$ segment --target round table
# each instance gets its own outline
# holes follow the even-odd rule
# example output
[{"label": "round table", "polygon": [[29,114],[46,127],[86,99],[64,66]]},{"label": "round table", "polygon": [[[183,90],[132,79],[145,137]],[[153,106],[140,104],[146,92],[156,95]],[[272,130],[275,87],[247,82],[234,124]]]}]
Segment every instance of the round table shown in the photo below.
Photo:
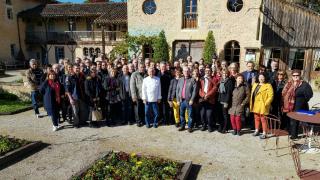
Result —
[{"label": "round table", "polygon": [[[319,124],[320,126],[320,113],[318,113],[314,115],[309,115],[304,113],[294,112],[290,112],[286,115],[292,119],[302,122],[315,124]],[[305,153],[319,153],[320,151],[320,149],[318,148],[313,148],[312,145],[312,138],[313,130],[314,126],[312,125],[311,124],[310,136],[308,136],[308,144],[306,148],[305,149]]]}]

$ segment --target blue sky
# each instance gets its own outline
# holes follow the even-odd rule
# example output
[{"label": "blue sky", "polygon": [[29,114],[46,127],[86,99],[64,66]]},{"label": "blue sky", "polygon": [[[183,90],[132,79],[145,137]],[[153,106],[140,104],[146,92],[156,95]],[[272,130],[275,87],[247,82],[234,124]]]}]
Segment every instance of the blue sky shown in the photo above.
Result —
[{"label": "blue sky", "polygon": [[[57,0],[61,2],[66,2],[77,3],[81,3],[85,0]],[[112,0],[115,1],[121,1],[119,0]]]}]

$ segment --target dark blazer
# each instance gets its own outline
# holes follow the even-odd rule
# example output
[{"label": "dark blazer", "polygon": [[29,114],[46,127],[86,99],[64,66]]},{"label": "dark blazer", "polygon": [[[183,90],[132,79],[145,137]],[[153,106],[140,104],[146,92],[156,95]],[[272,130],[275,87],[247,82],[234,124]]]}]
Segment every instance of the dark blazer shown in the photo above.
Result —
[{"label": "dark blazer", "polygon": [[[209,78],[208,81],[208,88],[207,95],[208,99],[207,99],[210,104],[215,104],[215,101],[217,93],[217,83],[211,78]],[[206,95],[204,91],[205,85],[205,78],[203,77],[200,81],[199,95],[202,100],[205,96]]]},{"label": "dark blazer", "polygon": [[95,98],[100,98],[101,90],[102,88],[100,79],[97,77],[93,78],[89,76],[88,76],[85,81],[85,93],[88,98],[87,99],[89,106],[93,106],[95,102],[92,100]]},{"label": "dark blazer", "polygon": [[[122,73],[121,77],[120,75],[119,78],[118,78],[120,82],[120,96],[121,100],[126,100],[127,96],[126,94],[125,83],[125,77]],[[129,87],[128,94],[129,92],[129,97],[131,100],[131,95],[130,84],[131,74],[127,74],[129,75]]]},{"label": "dark blazer", "polygon": [[281,110],[281,108],[283,105],[283,103],[282,92],[286,83],[286,81],[284,80],[280,82],[274,80],[271,84],[274,92],[274,98],[272,104],[272,114],[274,115],[278,115]]},{"label": "dark blazer", "polygon": [[[257,77],[258,73],[258,71],[257,70],[253,70],[252,72],[245,71],[241,73],[244,77],[244,79],[249,86],[250,88],[252,83],[252,78],[255,77]],[[248,74],[251,73],[251,76]]]},{"label": "dark blazer", "polygon": [[229,107],[231,105],[232,95],[233,90],[235,86],[235,82],[234,78],[228,78],[228,79],[225,83],[225,88],[226,92],[224,93],[219,92],[219,96],[218,100],[219,102],[223,102],[228,103]]},{"label": "dark blazer", "polygon": [[[59,104],[56,102],[56,95],[54,89],[53,89],[49,86],[48,80],[46,80],[41,84],[41,86],[40,86],[40,91],[43,96],[43,103],[44,103],[44,106],[46,111],[46,110],[49,116],[52,116],[53,113],[57,113],[59,109]],[[60,87],[61,87],[61,84],[60,84]],[[61,88],[60,88],[60,91],[61,91]],[[61,92],[60,92],[60,95],[61,95]]]},{"label": "dark blazer", "polygon": [[309,100],[313,97],[313,91],[311,87],[308,82],[303,81],[301,85],[296,89],[295,94],[295,102],[294,109],[295,111],[300,110],[308,110],[309,108],[308,104]]},{"label": "dark blazer", "polygon": [[[186,79],[185,96],[185,100],[189,102],[189,101],[193,101],[194,103],[195,98],[198,93],[198,89],[196,80],[190,77],[187,79]],[[182,102],[182,91],[184,84],[184,82],[185,78],[183,77],[184,78],[180,78],[178,82],[176,92],[176,96],[177,102]]]},{"label": "dark blazer", "polygon": [[168,93],[171,79],[172,79],[170,74],[171,73],[167,71],[163,74],[160,74],[162,73],[159,71],[157,76],[160,78],[161,88],[161,95],[163,100],[167,100],[168,96]]},{"label": "dark blazer", "polygon": [[174,79],[171,80],[170,83],[168,94],[167,100],[169,101],[173,101],[174,98],[176,98],[176,90],[179,79],[174,78]]}]

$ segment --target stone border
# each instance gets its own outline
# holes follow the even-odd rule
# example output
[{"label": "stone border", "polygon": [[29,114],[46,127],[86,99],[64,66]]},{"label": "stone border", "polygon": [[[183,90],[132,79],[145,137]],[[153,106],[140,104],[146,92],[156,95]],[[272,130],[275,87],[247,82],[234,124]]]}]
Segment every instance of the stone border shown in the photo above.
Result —
[{"label": "stone border", "polygon": [[[181,168],[181,172],[179,176],[176,178],[179,180],[185,180],[187,179],[192,167],[192,161],[181,161],[179,162],[183,164],[183,167]],[[99,160],[108,155],[112,152],[119,153],[119,151],[110,151],[106,153],[104,153],[95,160],[78,172],[70,177],[68,180],[72,180],[73,177],[81,176],[84,173],[89,169]]]},{"label": "stone border", "polygon": [[31,106],[30,106],[20,109],[10,112],[0,112],[0,116],[3,115],[11,115],[18,114],[19,113],[28,111],[33,109],[33,107]]},{"label": "stone border", "polygon": [[13,162],[17,162],[17,161],[22,159],[32,152],[34,150],[41,147],[44,144],[40,141],[35,141],[37,142],[32,142],[26,145],[14,150],[9,152],[2,156],[0,156],[0,170],[6,167],[6,165],[7,165]]}]

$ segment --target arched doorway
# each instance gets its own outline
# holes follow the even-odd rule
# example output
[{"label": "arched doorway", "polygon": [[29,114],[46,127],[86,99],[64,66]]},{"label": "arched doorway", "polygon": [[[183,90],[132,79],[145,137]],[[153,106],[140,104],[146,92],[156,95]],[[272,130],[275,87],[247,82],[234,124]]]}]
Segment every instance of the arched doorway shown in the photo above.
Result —
[{"label": "arched doorway", "polygon": [[225,44],[224,51],[224,59],[230,63],[234,62],[239,63],[240,57],[240,46],[238,41],[233,40],[231,41],[230,41]]}]

